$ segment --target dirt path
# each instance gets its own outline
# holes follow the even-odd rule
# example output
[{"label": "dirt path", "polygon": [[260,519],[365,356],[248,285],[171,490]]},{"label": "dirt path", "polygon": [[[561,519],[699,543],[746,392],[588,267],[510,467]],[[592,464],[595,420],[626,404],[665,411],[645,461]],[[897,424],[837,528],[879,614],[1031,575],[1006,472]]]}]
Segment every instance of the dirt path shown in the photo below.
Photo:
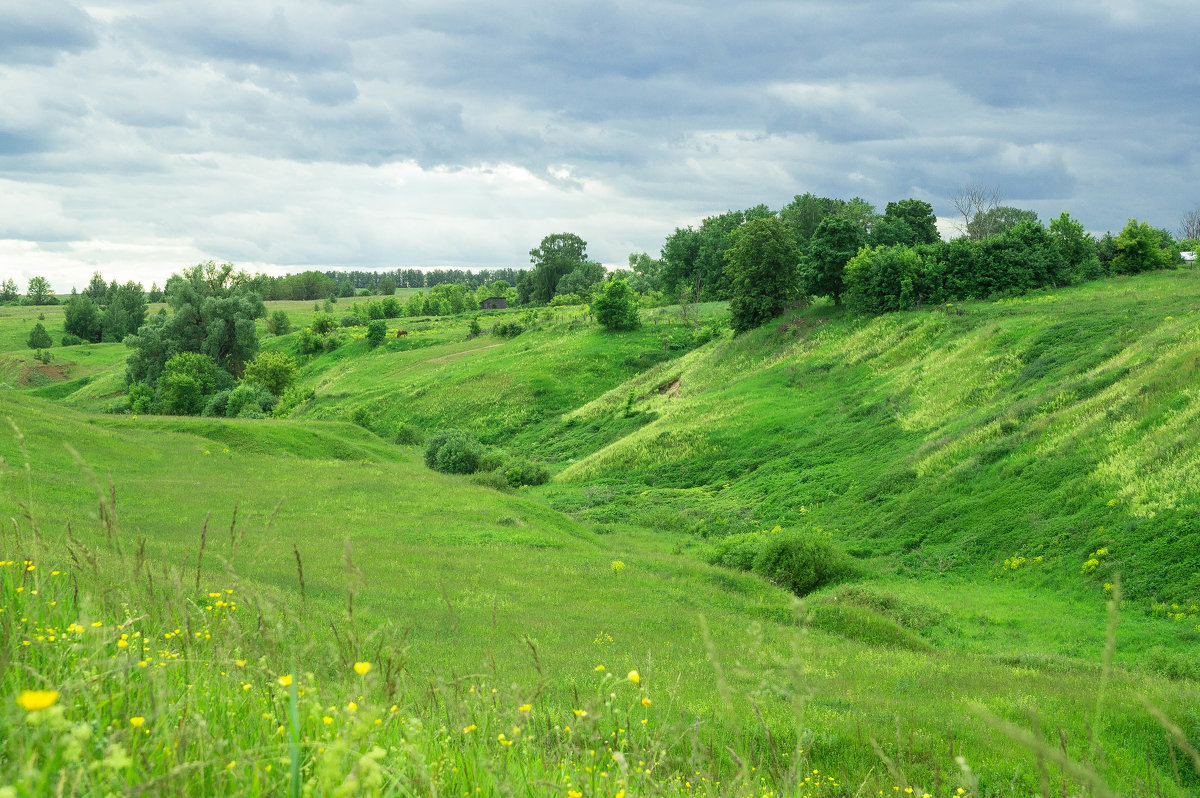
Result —
[{"label": "dirt path", "polygon": [[429,359],[425,363],[439,363],[448,361],[469,354],[497,347],[504,345],[500,343],[457,352]]}]

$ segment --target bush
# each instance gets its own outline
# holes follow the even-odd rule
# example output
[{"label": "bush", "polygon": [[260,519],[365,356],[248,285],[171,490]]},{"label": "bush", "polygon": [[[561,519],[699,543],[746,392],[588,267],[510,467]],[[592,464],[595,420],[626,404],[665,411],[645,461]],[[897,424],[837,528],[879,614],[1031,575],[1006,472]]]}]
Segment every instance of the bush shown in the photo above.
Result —
[{"label": "bush", "polygon": [[519,321],[510,321],[497,323],[492,329],[492,333],[499,336],[509,338],[515,337],[524,332],[525,328]]},{"label": "bush", "polygon": [[285,311],[279,309],[271,312],[266,321],[267,331],[275,335],[283,335],[289,332],[291,328],[291,324],[290,319]]},{"label": "bush", "polygon": [[335,325],[333,317],[330,313],[325,311],[315,314],[311,326],[312,331],[320,335],[324,335],[334,331]]},{"label": "bush", "polygon": [[27,341],[28,347],[32,349],[47,349],[53,345],[52,340],[42,323],[38,322],[31,331]]},{"label": "bush", "polygon": [[327,335],[323,340],[323,345],[326,352],[331,352],[336,350],[342,343],[340,337],[335,334]]},{"label": "bush", "polygon": [[61,340],[61,345],[65,347],[79,345],[85,343],[84,339],[72,334],[65,334]]},{"label": "bush", "polygon": [[421,445],[423,437],[419,429],[410,424],[402,423],[396,430],[393,440],[396,445]]},{"label": "bush", "polygon": [[629,330],[637,328],[640,324],[637,295],[624,279],[616,277],[603,283],[596,291],[590,310],[600,325],[611,330]]},{"label": "bush", "polygon": [[361,318],[359,316],[351,314],[345,314],[340,320],[340,326],[344,328],[351,327],[361,326],[362,322]]},{"label": "bush", "polygon": [[245,382],[260,384],[276,396],[281,396],[295,381],[297,377],[297,368],[295,360],[288,355],[278,352],[264,352],[259,354],[257,358],[246,366],[243,378]]},{"label": "bush", "polygon": [[196,415],[202,410],[204,393],[200,382],[191,374],[183,372],[165,373],[159,381],[159,395],[158,408],[161,413],[173,415]]},{"label": "bush", "polygon": [[273,410],[272,415],[280,418],[285,417],[294,409],[315,397],[315,390],[293,386],[284,391]]},{"label": "bush", "polygon": [[402,307],[397,298],[393,295],[389,295],[382,301],[381,306],[383,310],[384,318],[390,319],[399,318],[402,314]]},{"label": "bush", "polygon": [[387,332],[386,322],[380,318],[372,321],[368,324],[366,340],[372,348],[376,347],[382,343],[386,336]]},{"label": "bush", "polygon": [[479,470],[489,472],[496,471],[506,466],[509,461],[509,455],[502,449],[494,447],[488,447],[484,452],[481,458]]},{"label": "bush", "polygon": [[470,474],[478,470],[483,456],[483,448],[470,433],[459,431],[442,431],[431,438],[426,448],[425,457],[426,466],[444,473]]},{"label": "bush", "polygon": [[513,458],[503,467],[502,472],[507,483],[514,487],[519,487],[525,485],[540,485],[546,483],[550,477],[549,471],[542,465],[523,458]]},{"label": "bush", "polygon": [[145,414],[152,413],[154,408],[154,393],[152,388],[147,384],[143,382],[136,382],[130,386],[128,398],[130,412],[137,414]]},{"label": "bush", "polygon": [[297,344],[301,354],[312,354],[320,352],[324,349],[324,342],[323,337],[317,334],[310,328],[305,328],[300,331]]},{"label": "bush", "polygon": [[754,532],[729,535],[717,542],[706,558],[710,563],[724,566],[744,571],[750,571],[753,566],[754,560],[762,546],[767,535],[772,533]]},{"label": "bush", "polygon": [[205,404],[201,414],[206,417],[225,417],[229,398],[232,391],[229,388],[218,392],[212,395]]},{"label": "bush", "polygon": [[[256,383],[247,383],[243,382],[230,392],[227,400],[225,416],[230,418],[249,417],[263,417],[264,412],[269,412],[275,405],[277,401],[276,397],[264,387]],[[256,416],[245,416],[244,411],[249,407],[256,408],[260,415]]]},{"label": "bush", "polygon": [[754,559],[752,571],[789,590],[799,596],[803,596],[823,586],[844,580],[854,574],[854,566],[846,555],[836,548],[827,535],[812,532],[790,531],[764,535],[763,543]]}]

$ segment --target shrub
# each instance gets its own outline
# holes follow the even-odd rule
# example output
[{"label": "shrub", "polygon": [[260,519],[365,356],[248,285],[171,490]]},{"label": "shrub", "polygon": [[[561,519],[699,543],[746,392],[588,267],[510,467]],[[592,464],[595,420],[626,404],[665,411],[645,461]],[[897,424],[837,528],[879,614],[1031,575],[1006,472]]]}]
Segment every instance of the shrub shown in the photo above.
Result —
[{"label": "shrub", "polygon": [[257,358],[246,366],[243,379],[247,382],[260,384],[276,396],[280,396],[295,382],[297,375],[297,368],[295,360],[288,355],[278,352],[264,352],[259,354]]},{"label": "shrub", "polygon": [[481,327],[478,321],[478,319],[473,317],[470,320],[468,324],[468,331],[471,336],[478,336],[481,332]]},{"label": "shrub", "polygon": [[624,279],[615,277],[601,284],[597,291],[589,309],[600,325],[611,330],[632,330],[640,325],[637,295]]},{"label": "shrub", "polygon": [[388,295],[382,301],[381,306],[383,310],[384,318],[391,319],[397,318],[402,315],[402,307],[398,299],[393,295]]},{"label": "shrub", "polygon": [[159,381],[159,396],[158,407],[161,413],[175,415],[195,415],[201,411],[204,394],[200,382],[191,374],[184,372],[172,372],[163,374]]},{"label": "shrub", "polygon": [[31,331],[27,341],[28,347],[32,349],[45,349],[51,347],[53,344],[52,340],[42,323],[38,322]]},{"label": "shrub", "polygon": [[509,338],[515,337],[524,332],[525,328],[519,321],[510,321],[497,323],[492,329],[492,333],[499,336]]},{"label": "shrub", "polygon": [[498,470],[507,465],[509,458],[508,454],[502,449],[494,447],[487,447],[481,458],[479,470],[489,472]]},{"label": "shrub", "polygon": [[276,417],[285,417],[295,408],[311,400],[316,395],[314,390],[294,386],[285,390],[271,413]]},{"label": "shrub", "polygon": [[398,445],[421,445],[423,437],[419,429],[410,424],[402,423],[396,430],[393,440]]},{"label": "shrub", "polygon": [[387,331],[386,322],[380,318],[372,321],[368,324],[367,334],[366,338],[368,343],[372,348],[376,347],[382,343],[386,336]]},{"label": "shrub", "polygon": [[751,570],[756,556],[761,548],[768,533],[759,532],[731,534],[717,542],[706,558],[711,563],[745,571]]},{"label": "shrub", "polygon": [[332,332],[335,328],[333,316],[328,312],[323,311],[315,314],[311,326],[312,332],[322,335]]},{"label": "shrub", "polygon": [[212,395],[206,403],[202,411],[202,415],[206,417],[225,417],[227,409],[229,397],[232,391],[228,389],[217,392]]},{"label": "shrub", "polygon": [[335,334],[330,334],[323,339],[323,345],[326,352],[331,352],[337,349],[342,343],[341,339]]},{"label": "shrub", "polygon": [[69,333],[62,337],[61,341],[61,345],[65,347],[79,345],[85,343],[84,339]]},{"label": "shrub", "polygon": [[289,332],[291,328],[291,322],[286,312],[281,309],[278,309],[271,312],[266,321],[267,331],[275,335],[283,335]]},{"label": "shrub", "polygon": [[311,328],[305,328],[300,331],[297,344],[301,354],[313,354],[322,351],[324,347],[324,341],[322,337],[314,332]]},{"label": "shrub", "polygon": [[256,383],[243,382],[231,391],[228,397],[225,415],[230,418],[245,417],[242,412],[249,406],[253,406],[261,413],[269,412],[275,405],[278,400],[272,393],[262,386]]},{"label": "shrub", "polygon": [[791,591],[799,596],[803,596],[823,586],[843,580],[853,575],[854,567],[848,557],[835,547],[827,535],[804,531],[791,531],[765,535],[762,545],[755,557],[752,568],[753,572]]},{"label": "shrub", "polygon": [[542,465],[523,458],[513,458],[503,467],[502,472],[507,483],[515,487],[526,485],[540,485],[546,483],[550,477],[549,471]]},{"label": "shrub", "polygon": [[129,409],[136,414],[144,414],[153,412],[154,402],[154,394],[153,390],[147,383],[141,382],[136,382],[130,385],[128,398],[129,400]]},{"label": "shrub", "polygon": [[359,326],[363,323],[359,316],[351,314],[347,314],[342,316],[339,323],[342,328]]},{"label": "shrub", "polygon": [[469,433],[458,431],[442,431],[431,438],[425,452],[425,463],[432,469],[446,473],[469,474],[478,470],[483,456],[482,445]]}]

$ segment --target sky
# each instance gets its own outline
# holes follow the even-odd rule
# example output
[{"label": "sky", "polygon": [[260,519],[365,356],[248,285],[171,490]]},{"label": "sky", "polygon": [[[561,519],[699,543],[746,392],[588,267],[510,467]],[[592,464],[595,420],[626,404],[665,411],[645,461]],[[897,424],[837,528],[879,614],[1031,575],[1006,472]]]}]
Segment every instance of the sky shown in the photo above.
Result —
[{"label": "sky", "polygon": [[910,196],[931,202],[946,237],[954,233],[953,194],[970,182],[996,189],[1008,204],[1037,211],[1044,221],[1066,209],[1092,231],[1119,230],[1131,216],[1174,230],[1185,212],[1200,205],[1200,4],[1192,0],[1056,0],[1052,3],[963,0],[787,2],[466,2],[410,0],[140,1],[3,0],[0,4],[0,279],[46,276],[58,292],[85,285],[91,274],[162,284],[172,271],[210,259],[276,275],[310,268],[523,267],[543,235],[572,231],[586,240],[591,258],[616,267],[633,251],[657,253],[668,233],[713,214],[764,203],[776,210],[802,192],[885,203]]}]

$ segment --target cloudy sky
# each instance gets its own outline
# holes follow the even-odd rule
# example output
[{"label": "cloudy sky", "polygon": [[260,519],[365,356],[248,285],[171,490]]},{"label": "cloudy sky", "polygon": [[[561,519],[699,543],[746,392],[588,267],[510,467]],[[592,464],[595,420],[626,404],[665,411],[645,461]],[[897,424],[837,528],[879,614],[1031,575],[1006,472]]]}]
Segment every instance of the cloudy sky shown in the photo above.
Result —
[{"label": "cloudy sky", "polygon": [[57,291],[85,284],[90,274],[160,283],[172,271],[208,258],[275,273],[313,267],[522,266],[543,235],[570,230],[586,239],[591,257],[615,266],[637,249],[656,253],[668,232],[713,213],[765,203],[776,209],[801,192],[864,198],[878,205],[908,196],[925,199],[950,223],[954,191],[970,181],[992,186],[1011,204],[1036,210],[1045,219],[1067,209],[1091,230],[1119,229],[1131,215],[1174,229],[1185,211],[1200,204],[1200,4],[1192,0],[1056,0],[1052,3],[963,0],[784,2],[425,2],[421,0],[138,1],[2,0],[0,4],[0,277],[48,276]]}]

